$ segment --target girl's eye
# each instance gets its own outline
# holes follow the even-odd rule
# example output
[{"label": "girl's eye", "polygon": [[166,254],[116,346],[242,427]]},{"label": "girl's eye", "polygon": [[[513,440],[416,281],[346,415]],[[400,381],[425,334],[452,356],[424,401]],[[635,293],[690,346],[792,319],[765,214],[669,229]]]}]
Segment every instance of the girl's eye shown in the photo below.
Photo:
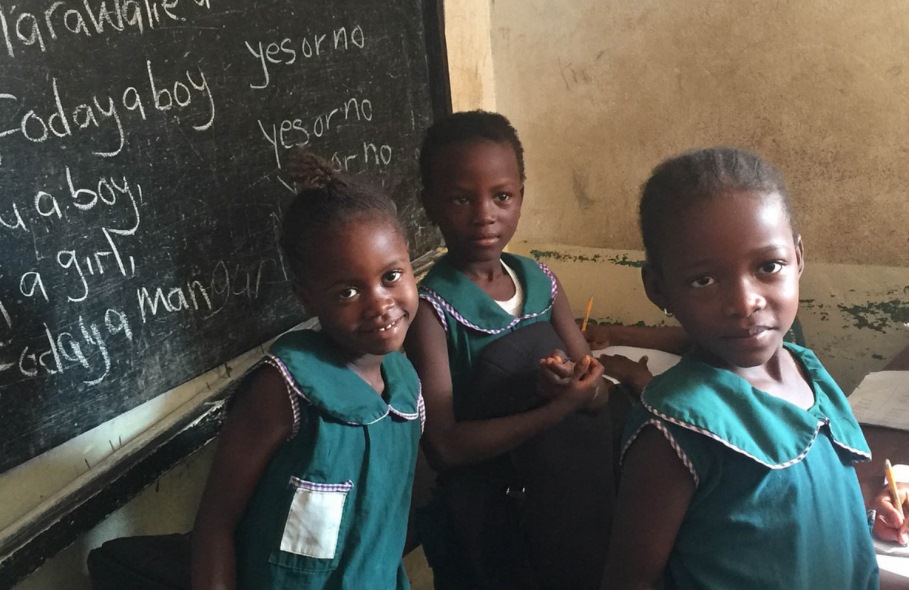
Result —
[{"label": "girl's eye", "polygon": [[759,269],[763,273],[769,274],[773,274],[781,272],[784,266],[783,262],[777,261],[769,261],[760,265]]},{"label": "girl's eye", "polygon": [[504,192],[500,192],[495,195],[495,199],[498,201],[503,202],[508,202],[512,198],[510,194]]},{"label": "girl's eye", "polygon": [[456,205],[465,205],[469,203],[469,199],[466,197],[453,197],[451,200],[452,203]]},{"label": "girl's eye", "polygon": [[383,280],[387,283],[394,283],[399,281],[403,275],[403,271],[398,269],[387,272],[383,277]]},{"label": "girl's eye", "polygon": [[350,287],[344,289],[340,291],[339,295],[339,299],[344,300],[349,300],[355,297],[359,292],[354,288]]},{"label": "girl's eye", "polygon": [[691,281],[690,286],[697,288],[703,288],[711,285],[715,283],[715,278],[708,276],[703,276]]}]

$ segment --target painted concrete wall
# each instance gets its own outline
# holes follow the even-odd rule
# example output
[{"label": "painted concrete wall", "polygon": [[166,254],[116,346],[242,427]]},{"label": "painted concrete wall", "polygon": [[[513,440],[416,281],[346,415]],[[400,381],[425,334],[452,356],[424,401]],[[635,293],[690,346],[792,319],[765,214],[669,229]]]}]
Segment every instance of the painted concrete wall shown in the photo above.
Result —
[{"label": "painted concrete wall", "polygon": [[[569,258],[553,262],[579,316],[589,293],[596,293],[600,317],[612,321],[658,323],[662,318],[644,298],[636,269],[616,260],[642,259],[636,212],[639,188],[657,162],[679,151],[718,143],[754,149],[779,167],[787,180],[809,261],[802,283],[802,320],[808,341],[847,391],[909,341],[909,142],[909,9],[899,0],[770,2],[690,0],[684,2],[591,0],[498,0],[490,3],[496,108],[513,120],[524,142],[528,184],[515,250],[562,253]],[[597,264],[564,264],[576,256],[597,258]]]},{"label": "painted concrete wall", "polygon": [[909,262],[909,165],[909,35],[909,11],[902,0],[765,2],[742,0],[708,0],[619,2],[615,0],[498,0],[490,3],[497,108],[513,120],[527,148],[527,199],[518,238],[531,241],[626,249],[640,249],[635,213],[638,188],[654,165],[668,155],[696,146],[731,144],[754,149],[779,166],[786,177],[811,259],[824,262],[906,266]]}]

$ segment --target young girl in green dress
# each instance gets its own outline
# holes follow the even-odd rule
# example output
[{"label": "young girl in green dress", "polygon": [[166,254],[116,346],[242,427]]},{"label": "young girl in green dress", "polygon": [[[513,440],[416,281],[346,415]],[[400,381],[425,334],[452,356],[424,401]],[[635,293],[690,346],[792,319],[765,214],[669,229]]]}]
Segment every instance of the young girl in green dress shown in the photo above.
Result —
[{"label": "young girl in green dress", "polygon": [[[608,396],[601,365],[593,357],[572,315],[566,295],[550,269],[529,259],[502,252],[516,231],[524,195],[524,153],[515,131],[501,114],[476,111],[457,113],[437,122],[427,131],[420,156],[424,207],[445,238],[448,251],[420,283],[420,310],[404,345],[421,378],[428,411],[424,447],[429,460],[440,472],[433,502],[418,513],[417,528],[438,589],[494,590],[549,588],[598,588],[604,563],[614,489],[609,419],[603,407]],[[504,389],[477,384],[487,352],[506,342],[524,353],[531,373],[541,372],[544,394],[538,397],[532,382],[506,396]],[[551,348],[539,349],[543,342],[556,342],[566,353],[550,355]],[[522,363],[512,355],[511,364],[491,364],[507,373]],[[507,396],[511,404],[494,402]]]},{"label": "young girl in green dress", "polygon": [[604,588],[802,589],[877,589],[878,570],[854,463],[871,459],[869,448],[843,394],[811,350],[782,342],[799,309],[799,281],[804,265],[804,248],[792,217],[788,195],[778,172],[753,154],[736,149],[714,148],[682,154],[659,165],[643,188],[639,217],[648,262],[642,274],[646,293],[654,304],[677,318],[693,345],[677,366],[651,380],[626,425],[621,476]]},{"label": "young girl in green dress", "polygon": [[418,444],[424,416],[419,382],[411,364],[398,352],[417,310],[417,293],[405,238],[391,201],[379,190],[334,173],[328,164],[312,155],[298,152],[293,159],[292,177],[300,192],[285,214],[281,246],[293,272],[295,292],[308,312],[318,317],[322,329],[291,332],[278,338],[263,361],[243,382],[225,424],[193,531],[192,583],[193,589],[370,589],[385,590],[410,588],[401,563]]}]

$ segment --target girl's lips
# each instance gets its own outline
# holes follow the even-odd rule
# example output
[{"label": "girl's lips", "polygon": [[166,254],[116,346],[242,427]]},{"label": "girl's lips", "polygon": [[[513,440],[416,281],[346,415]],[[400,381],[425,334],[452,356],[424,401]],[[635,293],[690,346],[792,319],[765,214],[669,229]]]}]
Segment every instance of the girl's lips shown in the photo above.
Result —
[{"label": "girl's lips", "polygon": [[402,316],[388,323],[373,329],[367,330],[367,332],[374,333],[382,333],[391,330],[396,327],[404,316]]},{"label": "girl's lips", "polygon": [[766,332],[771,330],[771,328],[764,326],[754,326],[744,330],[738,330],[730,333],[725,336],[726,339],[734,340],[741,339],[749,339],[758,337]]},{"label": "girl's lips", "polygon": [[479,245],[484,246],[490,246],[495,245],[498,241],[498,237],[493,235],[487,235],[485,236],[478,236],[472,239],[473,242]]}]

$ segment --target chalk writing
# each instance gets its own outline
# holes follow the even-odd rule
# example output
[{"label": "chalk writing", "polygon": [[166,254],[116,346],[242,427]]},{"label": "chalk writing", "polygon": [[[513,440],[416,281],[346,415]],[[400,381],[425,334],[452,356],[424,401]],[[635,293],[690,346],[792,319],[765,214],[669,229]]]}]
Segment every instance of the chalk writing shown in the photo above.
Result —
[{"label": "chalk writing", "polygon": [[292,197],[285,171],[288,149],[301,144],[330,159],[333,167],[384,185],[400,201],[409,238],[416,237],[420,254],[429,248],[419,211],[415,155],[423,130],[431,119],[422,2],[369,3],[358,0],[313,0],[302,3],[187,0],[0,0],[0,422],[16,425],[13,434],[0,440],[0,472],[254,347],[304,319],[280,245],[282,212]]},{"label": "chalk writing", "polygon": [[[17,366],[21,375],[25,377],[35,377],[59,374],[80,367],[85,374],[81,381],[88,385],[96,385],[102,382],[110,373],[112,363],[107,339],[118,334],[128,343],[134,338],[125,314],[121,311],[109,308],[104,312],[103,323],[86,321],[82,315],[78,316],[75,326],[54,332],[48,325],[44,323],[44,342],[35,346],[24,346],[19,355]],[[12,364],[0,362],[0,371],[3,367],[11,368]]]},{"label": "chalk writing", "polygon": [[255,83],[251,82],[249,86],[253,89],[264,89],[269,86],[271,79],[269,65],[282,65],[289,66],[295,64],[299,60],[304,61],[322,56],[333,51],[363,50],[366,45],[366,39],[361,25],[355,25],[350,31],[345,27],[337,28],[327,34],[316,34],[305,37],[298,41],[287,38],[265,43],[261,41],[252,44],[248,41],[244,43],[251,56],[259,61],[262,72],[261,79]]},{"label": "chalk writing", "polygon": [[103,144],[91,152],[97,156],[112,158],[121,153],[126,143],[128,130],[121,115],[120,107],[135,114],[144,122],[147,118],[147,110],[154,108],[158,111],[182,110],[190,106],[195,99],[206,104],[205,116],[194,121],[191,127],[198,132],[212,128],[215,117],[215,103],[204,73],[200,68],[197,72],[187,70],[178,75],[177,80],[166,80],[155,75],[151,60],[146,60],[148,85],[141,88],[131,85],[113,95],[102,96],[94,95],[83,101],[69,99],[65,101],[56,76],[50,82],[53,105],[48,108],[32,107],[20,116],[23,106],[18,95],[0,92],[0,123],[0,138],[19,135],[34,143],[42,143],[50,139],[62,139],[84,134],[92,134],[92,142]]},{"label": "chalk writing", "polygon": [[349,121],[373,121],[373,106],[371,101],[365,98],[351,97],[340,105],[326,112],[318,114],[313,118],[303,118],[283,119],[279,123],[265,124],[261,119],[256,122],[264,138],[272,147],[277,167],[281,167],[280,155],[282,151],[288,149],[294,145],[308,146],[313,138],[321,138],[334,129]]},{"label": "chalk writing", "polygon": [[42,53],[48,51],[48,45],[70,35],[88,37],[134,31],[140,34],[172,23],[181,23],[186,20],[183,9],[187,5],[210,9],[210,0],[184,1],[182,7],[180,0],[103,0],[99,3],[82,0],[81,4],[59,1],[50,2],[44,11],[28,12],[21,10],[20,6],[0,4],[0,27],[7,55],[14,59],[23,47],[37,48]]}]

